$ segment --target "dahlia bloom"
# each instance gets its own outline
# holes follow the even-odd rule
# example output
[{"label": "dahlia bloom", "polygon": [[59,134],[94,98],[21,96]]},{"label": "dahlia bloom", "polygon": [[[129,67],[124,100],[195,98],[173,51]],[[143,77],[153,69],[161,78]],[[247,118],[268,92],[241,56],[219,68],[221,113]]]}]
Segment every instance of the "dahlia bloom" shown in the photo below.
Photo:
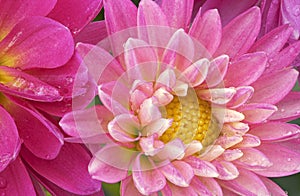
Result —
[{"label": "dahlia bloom", "polygon": [[160,1],[142,0],[138,8],[128,0],[117,0],[112,2],[107,0],[104,4],[106,23],[109,38],[98,45],[78,44],[77,49],[98,84],[99,97],[103,105],[66,114],[59,123],[71,139],[84,141],[94,155],[89,166],[89,171],[93,178],[109,183],[121,182],[121,195],[287,195],[282,189],[268,178],[294,174],[300,172],[300,131],[298,126],[285,122],[300,117],[299,93],[291,92],[299,73],[289,65],[300,51],[292,46],[284,47],[291,33],[291,28],[286,25],[280,26],[257,40],[261,25],[261,13],[259,7],[252,7],[231,20],[223,28],[220,16],[217,9],[210,9],[205,12],[198,12],[190,26],[193,7],[193,0],[183,1]]},{"label": "dahlia bloom", "polygon": [[[55,193],[59,190],[64,189],[66,193],[70,192],[78,194],[90,194],[100,190],[101,186],[100,182],[90,178],[87,169],[90,156],[83,146],[72,144],[64,144],[64,137],[55,119],[42,111],[38,110],[34,105],[44,105],[50,102],[55,105],[65,105],[64,100],[72,95],[73,84],[72,80],[76,77],[81,60],[76,52],[74,55],[74,37],[101,9],[101,1],[72,1],[72,5],[67,0],[54,0],[44,1],[34,0],[12,1],[1,1],[0,18],[0,110],[0,195],[31,195],[40,194],[40,183],[49,188],[50,192]],[[81,86],[82,90],[78,95],[85,95],[84,86],[87,82],[87,70],[81,74],[83,79]],[[71,22],[69,17],[76,16],[81,9],[83,19]]]}]

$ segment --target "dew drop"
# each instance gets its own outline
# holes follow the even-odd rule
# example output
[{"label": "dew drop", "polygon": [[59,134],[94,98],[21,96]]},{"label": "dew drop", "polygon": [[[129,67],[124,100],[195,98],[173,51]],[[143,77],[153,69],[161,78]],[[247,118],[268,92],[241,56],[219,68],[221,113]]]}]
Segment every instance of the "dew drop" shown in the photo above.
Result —
[{"label": "dew drop", "polygon": [[1,177],[0,178],[0,189],[3,189],[7,187],[7,180],[5,178]]},{"label": "dew drop", "polygon": [[287,161],[289,162],[293,159],[290,158],[288,158]]},{"label": "dew drop", "polygon": [[46,155],[45,157],[46,159],[50,159],[50,155]]},{"label": "dew drop", "polygon": [[1,196],[6,196],[6,194],[7,193],[3,192],[2,191]]},{"label": "dew drop", "polygon": [[282,109],[279,111],[284,112],[285,112],[285,109]]},{"label": "dew drop", "polygon": [[296,5],[293,9],[293,15],[295,16],[299,16],[300,14],[300,5]]}]

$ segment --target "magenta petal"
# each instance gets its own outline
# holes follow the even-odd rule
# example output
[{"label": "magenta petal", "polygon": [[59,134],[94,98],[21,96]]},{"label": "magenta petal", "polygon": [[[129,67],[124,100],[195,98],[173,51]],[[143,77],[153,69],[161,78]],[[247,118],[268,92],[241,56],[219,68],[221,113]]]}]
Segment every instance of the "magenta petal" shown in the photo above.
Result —
[{"label": "magenta petal", "polygon": [[83,1],[79,0],[57,0],[57,2],[54,8],[50,13],[48,16],[49,17],[63,24],[69,28],[73,34],[77,34],[80,30],[97,16],[97,15],[102,7],[102,0],[87,0]]},{"label": "magenta petal", "polygon": [[251,123],[258,123],[262,122],[270,117],[273,113],[277,111],[277,107],[273,105],[269,104],[265,104],[261,103],[262,104],[251,103],[253,104],[247,104],[243,106],[240,107],[239,110],[241,112],[245,115],[245,121]]},{"label": "magenta petal", "polygon": [[[300,153],[295,150],[295,145],[287,146],[282,145],[278,143],[271,144],[267,144],[263,143],[261,146],[257,147],[261,152],[265,154],[273,165],[263,170],[259,170],[255,171],[257,173],[263,176],[270,177],[278,177],[285,176],[297,173],[300,171],[300,165],[299,167],[300,157]],[[297,145],[298,147],[299,145],[299,141]]]},{"label": "magenta petal", "polygon": [[179,0],[181,1],[175,0],[163,0],[160,5],[168,20],[170,26],[174,28],[182,28],[186,30],[189,28],[190,22],[191,17],[193,8],[193,0]]},{"label": "magenta petal", "polygon": [[240,195],[269,195],[269,192],[264,184],[257,175],[247,170],[239,168],[240,173],[239,175],[236,179],[229,181],[219,181],[222,187],[224,187]]},{"label": "magenta petal", "polygon": [[242,87],[235,88],[236,92],[232,99],[231,99],[229,103],[227,103],[227,106],[232,108],[236,108],[242,105],[248,101],[251,97],[254,92],[254,89],[250,86],[240,86]]},{"label": "magenta petal", "polygon": [[58,101],[62,99],[62,96],[61,96],[56,88],[40,80],[39,79],[17,69],[11,68],[5,66],[1,66],[0,69],[0,75],[5,79],[0,79],[0,87],[1,91],[10,94],[14,95],[31,100],[43,102],[51,102]]},{"label": "magenta petal", "polygon": [[145,155],[141,154],[137,156],[137,157],[133,164],[132,171],[133,180],[136,187],[141,193],[147,195],[153,192],[155,192],[159,191],[165,187],[166,183],[166,179],[162,173],[157,169],[156,169],[154,165]]},{"label": "magenta petal", "polygon": [[215,52],[219,45],[221,41],[222,33],[222,29],[221,20],[219,14],[217,10],[210,10],[206,12],[205,12],[203,16],[201,16],[201,12],[199,12],[194,21],[189,32],[189,34],[202,44],[209,52],[211,55]]},{"label": "magenta petal", "polygon": [[252,170],[261,170],[269,167],[272,166],[272,162],[269,160],[267,156],[260,151],[255,148],[245,148],[241,149],[243,153],[243,156],[239,159],[235,161],[235,163],[241,165],[245,168]]},{"label": "magenta petal", "polygon": [[11,161],[15,159],[19,151],[21,145],[21,141],[20,141],[18,132],[17,128],[13,119],[5,109],[0,106],[0,113],[1,117],[0,122],[0,174],[2,170],[3,171],[10,162]]},{"label": "magenta petal", "polygon": [[77,144],[70,144],[66,143],[62,148],[59,154],[56,159],[52,160],[45,160],[37,158],[24,148],[24,151],[22,151],[22,156],[31,167],[38,173],[55,184],[59,186],[63,189],[76,194],[82,195],[91,194],[101,189],[101,182],[92,179],[88,171],[88,164],[91,158],[89,154],[86,149],[81,146]]},{"label": "magenta petal", "polygon": [[290,92],[286,97],[277,104],[278,110],[278,111],[273,114],[269,119],[271,120],[275,120],[288,121],[293,120],[299,117],[300,115],[300,101],[299,103],[300,97],[300,93],[298,92]]},{"label": "magenta petal", "polygon": [[103,19],[102,21],[98,21],[89,23],[89,24],[78,33],[74,36],[75,43],[81,42],[91,44],[97,45],[97,44],[108,36],[108,35],[105,22]]},{"label": "magenta petal", "polygon": [[29,175],[28,174],[24,165],[19,157],[9,165],[5,170],[0,173],[0,195],[34,195],[36,194]]},{"label": "magenta petal", "polygon": [[270,195],[283,196],[287,196],[287,193],[279,187],[276,183],[269,179],[265,177],[260,177],[260,179],[264,184],[268,190]]},{"label": "magenta petal", "polygon": [[150,0],[144,0],[140,2],[138,9],[138,18],[137,22],[139,26],[148,26],[153,25],[164,26],[168,26],[167,16],[166,18],[166,16],[158,5],[154,2]]},{"label": "magenta petal", "polygon": [[227,54],[233,58],[242,54],[246,52],[251,47],[255,40],[259,32],[261,23],[260,19],[261,17],[260,10],[258,7],[254,7],[243,13],[234,19],[228,24],[224,27],[222,35],[222,40],[219,47],[214,55],[214,56],[218,56],[222,54]]},{"label": "magenta petal", "polygon": [[23,20],[15,26],[9,34],[4,38],[0,44],[0,59],[3,65],[24,69],[35,68],[53,68],[58,67],[66,63],[71,57],[73,53],[74,47],[73,39],[68,29],[59,23],[48,18],[35,16],[37,17],[29,17]]},{"label": "magenta petal", "polygon": [[52,10],[56,3],[56,0],[43,1],[39,0],[18,0],[16,1],[3,1],[1,2],[0,15],[0,40],[2,40],[11,30],[17,23],[26,17],[31,16],[44,16],[46,15]]},{"label": "magenta petal", "polygon": [[261,75],[265,69],[267,62],[267,57],[265,53],[263,52],[259,52],[255,53],[251,53],[242,55],[233,62],[228,67],[227,73],[224,79],[224,82],[226,86],[245,86],[250,84],[257,80]]},{"label": "magenta petal", "polygon": [[294,0],[284,0],[282,1],[281,2],[281,11],[280,9],[282,23],[286,24],[290,24],[293,28],[294,30],[292,36],[292,38],[296,40],[299,39],[300,34],[299,30],[300,24],[300,17],[298,12],[299,6],[298,1]]},{"label": "magenta petal", "polygon": [[60,132],[59,128],[46,118],[30,105],[25,102],[21,102],[20,100],[14,99],[11,104],[7,105],[7,109],[14,117],[15,122],[18,128],[21,139],[22,138],[25,145],[35,156],[45,159],[54,159],[58,154],[63,144],[63,136]]},{"label": "magenta petal", "polygon": [[292,69],[287,69],[282,71],[271,75],[268,75],[259,79],[251,85],[255,90],[253,95],[250,101],[253,103],[258,103],[262,102],[265,103],[274,104],[278,102],[282,99],[290,92],[294,85],[297,79],[298,73],[296,70]]},{"label": "magenta petal", "polygon": [[251,129],[249,133],[257,136],[264,142],[275,142],[284,141],[299,137],[300,133],[300,128],[298,125],[280,122],[268,122],[255,127]]}]

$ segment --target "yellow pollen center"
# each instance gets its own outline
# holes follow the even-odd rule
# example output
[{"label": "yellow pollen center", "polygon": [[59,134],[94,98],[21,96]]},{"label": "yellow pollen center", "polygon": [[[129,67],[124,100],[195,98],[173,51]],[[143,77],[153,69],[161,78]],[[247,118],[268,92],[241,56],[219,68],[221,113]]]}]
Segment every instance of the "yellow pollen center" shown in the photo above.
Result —
[{"label": "yellow pollen center", "polygon": [[200,141],[204,146],[206,146],[213,142],[220,133],[215,129],[218,127],[216,120],[212,116],[210,103],[201,99],[197,98],[196,95],[192,95],[191,90],[189,90],[187,96],[183,97],[179,97],[175,96],[172,101],[172,102],[165,106],[165,117],[169,119],[173,119],[173,123],[165,132],[159,139],[165,143],[170,141],[175,138],[180,138],[186,145],[194,140]]}]

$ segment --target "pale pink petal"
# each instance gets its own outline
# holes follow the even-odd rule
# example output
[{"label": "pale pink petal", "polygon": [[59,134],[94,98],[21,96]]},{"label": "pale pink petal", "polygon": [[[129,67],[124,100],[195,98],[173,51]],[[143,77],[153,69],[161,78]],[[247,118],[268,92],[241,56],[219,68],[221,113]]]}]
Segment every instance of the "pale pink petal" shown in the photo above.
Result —
[{"label": "pale pink petal", "polygon": [[173,140],[167,143],[162,150],[156,156],[159,160],[163,161],[168,160],[172,160],[177,159],[179,160],[183,158],[185,150],[185,147],[181,140],[176,138],[176,139]]},{"label": "pale pink petal", "polygon": [[160,5],[168,20],[169,24],[169,26],[177,29],[180,28],[182,28],[186,30],[189,28],[190,22],[191,17],[193,8],[193,1],[191,0],[179,0],[181,1],[175,0],[162,0],[160,4]]},{"label": "pale pink petal", "polygon": [[154,93],[152,97],[154,98],[153,101],[154,104],[160,106],[164,106],[170,103],[173,99],[173,95],[163,87],[159,88],[154,92]]},{"label": "pale pink petal", "polygon": [[241,135],[243,135],[249,131],[249,125],[245,123],[239,122],[232,122],[234,123],[229,123],[224,125],[222,132],[224,129],[224,128],[227,129],[231,130],[231,131]]},{"label": "pale pink petal", "polygon": [[35,16],[26,18],[16,25],[4,39],[0,42],[0,55],[1,65],[4,65],[12,67],[17,67],[22,69],[39,68],[53,68],[58,67],[66,63],[72,56],[74,49],[74,45],[72,35],[66,27],[59,23],[48,18]]},{"label": "pale pink petal", "polygon": [[110,134],[116,141],[125,142],[131,142],[139,140],[141,134],[140,131],[141,128],[137,118],[133,115],[127,114],[122,114],[117,116],[113,119],[113,120],[109,122],[108,126],[108,130]]},{"label": "pale pink petal", "polygon": [[223,188],[224,187],[229,190],[239,195],[269,195],[269,192],[264,184],[257,175],[247,170],[243,169],[240,168],[238,177],[236,179],[227,181],[224,180],[219,182]]},{"label": "pale pink petal", "polygon": [[254,123],[260,123],[268,119],[273,113],[277,111],[277,107],[271,104],[257,103],[259,104],[253,103],[242,106],[242,107],[239,108],[239,111],[243,113],[245,116],[245,122]]},{"label": "pale pink petal", "polygon": [[141,148],[141,151],[147,156],[153,156],[159,152],[164,147],[164,143],[159,140],[157,140],[157,135],[153,135],[149,137],[143,137],[139,140],[139,144]]},{"label": "pale pink petal", "polygon": [[159,169],[168,180],[169,181],[177,186],[184,187],[188,187],[194,175],[193,169],[190,165],[185,162],[181,161],[173,161],[173,162],[164,166],[160,168]]},{"label": "pale pink petal", "polygon": [[235,88],[236,92],[232,99],[227,103],[227,107],[234,108],[235,108],[239,107],[247,102],[251,97],[254,92],[254,89],[250,86],[243,86]]},{"label": "pale pink petal", "polygon": [[145,155],[141,154],[139,154],[135,160],[132,167],[132,175],[136,188],[143,194],[147,195],[153,192],[159,191],[165,187],[166,183],[166,179],[162,173],[157,169],[156,169],[154,165]]},{"label": "pale pink petal", "polygon": [[283,189],[282,191],[281,187],[271,180],[265,177],[260,177],[260,179],[264,184],[268,190],[270,195],[283,196],[287,196],[287,194]]},{"label": "pale pink petal", "polygon": [[222,154],[222,158],[223,157],[225,161],[233,161],[242,157],[243,156],[243,152],[239,149],[228,149]]},{"label": "pale pink petal", "polygon": [[299,137],[300,131],[300,129],[298,125],[285,123],[281,122],[268,122],[255,127],[251,129],[249,133],[250,133],[257,136],[264,142],[273,142],[286,141],[295,138]]},{"label": "pale pink petal", "polygon": [[20,149],[21,143],[16,125],[13,119],[10,115],[4,108],[0,106],[0,112],[1,116],[0,123],[0,172],[2,172],[11,161],[15,159]]},{"label": "pale pink petal", "polygon": [[198,12],[198,13],[193,22],[191,28],[189,32],[189,34],[202,44],[208,51],[212,55],[217,49],[221,41],[222,33],[222,29],[221,20],[218,12],[215,8],[214,10],[209,10],[202,15],[204,16],[201,16],[201,12]]},{"label": "pale pink petal", "polygon": [[265,154],[255,148],[242,148],[243,156],[239,159],[233,162],[251,170],[261,170],[269,167],[272,166],[272,163]]},{"label": "pale pink petal", "polygon": [[218,57],[213,59],[210,64],[206,80],[205,82],[206,82],[208,87],[213,87],[217,85],[222,82],[223,82],[223,80],[228,68],[229,58],[227,55],[222,55]]},{"label": "pale pink petal", "polygon": [[221,147],[222,145],[222,148],[226,149],[231,147],[237,144],[243,140],[243,137],[239,135],[235,134],[237,135],[232,135],[232,136],[230,135],[226,136],[228,135],[219,136],[217,140],[216,139],[216,144],[220,145]]},{"label": "pale pink petal", "polygon": [[234,110],[221,108],[214,108],[214,113],[215,117],[220,121],[218,122],[236,122],[241,121],[245,119],[245,116],[240,112]]},{"label": "pale pink petal", "polygon": [[217,178],[219,179],[229,181],[227,180],[232,180],[238,177],[239,175],[239,171],[233,163],[225,161],[214,161],[213,164],[216,167],[217,171],[219,174]]},{"label": "pale pink petal", "polygon": [[257,7],[253,7],[248,10],[235,18],[228,24],[224,28],[222,34],[222,39],[220,45],[217,50],[214,56],[217,56],[223,54],[228,54],[232,58],[240,55],[245,53],[251,47],[255,40],[259,32],[261,23],[261,18],[260,9]]},{"label": "pale pink petal", "polygon": [[201,99],[209,101],[215,104],[219,104],[222,105],[227,103],[232,99],[236,92],[235,88],[212,88],[214,89],[203,90],[197,91],[197,94]]},{"label": "pale pink petal", "polygon": [[254,171],[257,173],[263,176],[270,177],[278,177],[285,176],[297,173],[300,171],[300,165],[299,167],[300,157],[300,153],[295,150],[295,146],[293,144],[291,147],[287,147],[279,143],[276,143],[272,144],[263,144],[259,147],[257,147],[261,152],[265,154],[273,165],[270,167],[260,171],[260,170]]},{"label": "pale pink petal", "polygon": [[281,22],[284,24],[289,24],[293,27],[293,31],[292,38],[296,40],[299,39],[300,34],[299,29],[300,25],[299,6],[299,2],[294,0],[285,0],[281,1],[280,11],[281,15]]},{"label": "pale pink petal", "polygon": [[213,178],[198,178],[202,183],[202,184],[206,186],[206,188],[210,191],[212,195],[221,196],[223,196],[222,190],[218,182]]},{"label": "pale pink petal", "polygon": [[145,126],[150,124],[152,122],[157,120],[161,118],[161,114],[159,108],[153,104],[152,100],[150,99],[148,99],[144,101],[140,108],[138,115],[139,121],[140,119],[141,126]]},{"label": "pale pink petal", "polygon": [[179,80],[176,80],[176,83],[173,89],[172,89],[175,95],[182,97],[186,96],[187,95],[188,87],[189,87],[188,84]]},{"label": "pale pink petal", "polygon": [[57,2],[54,8],[50,13],[48,16],[49,17],[63,24],[70,29],[73,34],[77,34],[80,30],[96,17],[97,15],[100,11],[102,7],[102,0],[87,0],[83,1],[79,0],[57,0]]},{"label": "pale pink petal", "polygon": [[189,143],[186,147],[185,152],[185,156],[183,157],[187,157],[196,153],[200,152],[201,149],[203,149],[203,146],[201,142],[196,140],[193,140],[193,141]]},{"label": "pale pink petal", "polygon": [[120,190],[121,196],[126,196],[130,195],[135,196],[143,196],[143,194],[142,194],[137,190],[133,181],[132,176],[127,177],[126,179],[122,180]]},{"label": "pale pink petal", "polygon": [[79,32],[74,36],[75,43],[81,42],[85,43],[92,44],[96,45],[97,44],[108,36],[108,35],[105,22],[104,20],[101,21],[91,22]]},{"label": "pale pink petal", "polygon": [[137,22],[139,26],[150,26],[154,25],[159,26],[168,26],[168,21],[166,16],[158,5],[154,2],[150,0],[142,0],[139,4],[137,18]]},{"label": "pale pink petal", "polygon": [[194,177],[192,180],[191,184],[190,182],[190,187],[194,189],[194,190],[197,194],[203,196],[201,195],[206,196],[213,196],[213,195],[209,189],[198,179],[200,178]]},{"label": "pale pink petal", "polygon": [[188,163],[193,169],[194,170],[194,174],[198,176],[209,177],[218,177],[218,175],[219,175],[215,166],[209,162],[207,161],[202,160],[193,156],[191,156],[187,158],[186,157],[184,161]]},{"label": "pale pink petal", "polygon": [[186,81],[193,87],[200,85],[205,79],[207,75],[209,66],[209,62],[208,59],[203,58],[195,62],[186,69],[183,72],[180,76],[183,81]]},{"label": "pale pink petal", "polygon": [[8,195],[6,194],[13,195],[34,195],[36,194],[29,175],[24,164],[23,163],[20,157],[17,157],[16,160],[9,164],[9,166],[3,171],[1,171],[0,182],[1,187],[0,190],[0,194],[3,195]]},{"label": "pale pink petal", "polygon": [[16,24],[25,18],[29,16],[45,16],[52,10],[56,3],[56,0],[52,0],[45,2],[46,1],[34,0],[24,0],[20,1],[5,1],[1,2],[0,15],[0,40],[2,40],[11,30]]},{"label": "pale pink petal", "polygon": [[292,69],[287,69],[282,71],[274,74],[268,75],[259,79],[255,82],[252,85],[255,91],[250,101],[253,103],[258,103],[262,102],[265,103],[274,104],[278,102],[282,99],[290,92],[294,85],[297,79],[298,73],[296,70]]},{"label": "pale pink petal", "polygon": [[202,159],[201,160],[207,161],[211,161],[217,158],[222,155],[225,150],[224,148],[223,148],[219,145],[211,145],[213,146],[209,146],[207,150],[202,154],[198,157]]},{"label": "pale pink petal", "polygon": [[225,86],[237,86],[235,87],[249,85],[255,81],[261,76],[265,69],[267,62],[267,57],[265,53],[263,52],[257,52],[255,53],[251,53],[245,54],[236,59],[228,67],[228,69],[226,75],[224,79]]},{"label": "pale pink petal", "polygon": [[144,128],[143,127],[142,134],[144,136],[149,136],[154,134],[158,134],[156,135],[161,136],[171,125],[173,121],[173,119],[169,119],[161,118],[151,123]]},{"label": "pale pink petal", "polygon": [[248,133],[244,135],[243,136],[243,140],[241,142],[234,146],[236,148],[247,148],[256,147],[260,145],[261,143],[260,138],[258,136],[249,134]]},{"label": "pale pink petal", "polygon": [[45,160],[37,158],[24,148],[22,152],[22,158],[24,158],[30,167],[39,174],[60,187],[65,190],[75,194],[84,195],[93,194],[101,189],[101,182],[96,180],[92,179],[88,171],[88,164],[91,158],[89,154],[84,147],[78,144],[72,144],[66,143],[62,148],[58,156],[53,160]]},{"label": "pale pink petal", "polygon": [[180,196],[184,195],[195,196],[199,196],[199,195],[191,186],[187,187],[180,187],[173,185],[175,184],[169,183],[171,184],[168,184],[171,190],[172,190],[172,194],[170,195],[175,196]]},{"label": "pale pink petal", "polygon": [[161,73],[156,80],[156,86],[158,87],[163,86],[171,89],[175,86],[176,82],[176,76],[174,70],[170,69],[167,69]]},{"label": "pale pink petal", "polygon": [[300,98],[300,93],[298,92],[290,92],[288,95],[277,104],[278,110],[278,111],[273,114],[269,119],[271,120],[275,120],[288,121],[293,120],[299,117],[300,115],[300,106],[299,102]]}]

